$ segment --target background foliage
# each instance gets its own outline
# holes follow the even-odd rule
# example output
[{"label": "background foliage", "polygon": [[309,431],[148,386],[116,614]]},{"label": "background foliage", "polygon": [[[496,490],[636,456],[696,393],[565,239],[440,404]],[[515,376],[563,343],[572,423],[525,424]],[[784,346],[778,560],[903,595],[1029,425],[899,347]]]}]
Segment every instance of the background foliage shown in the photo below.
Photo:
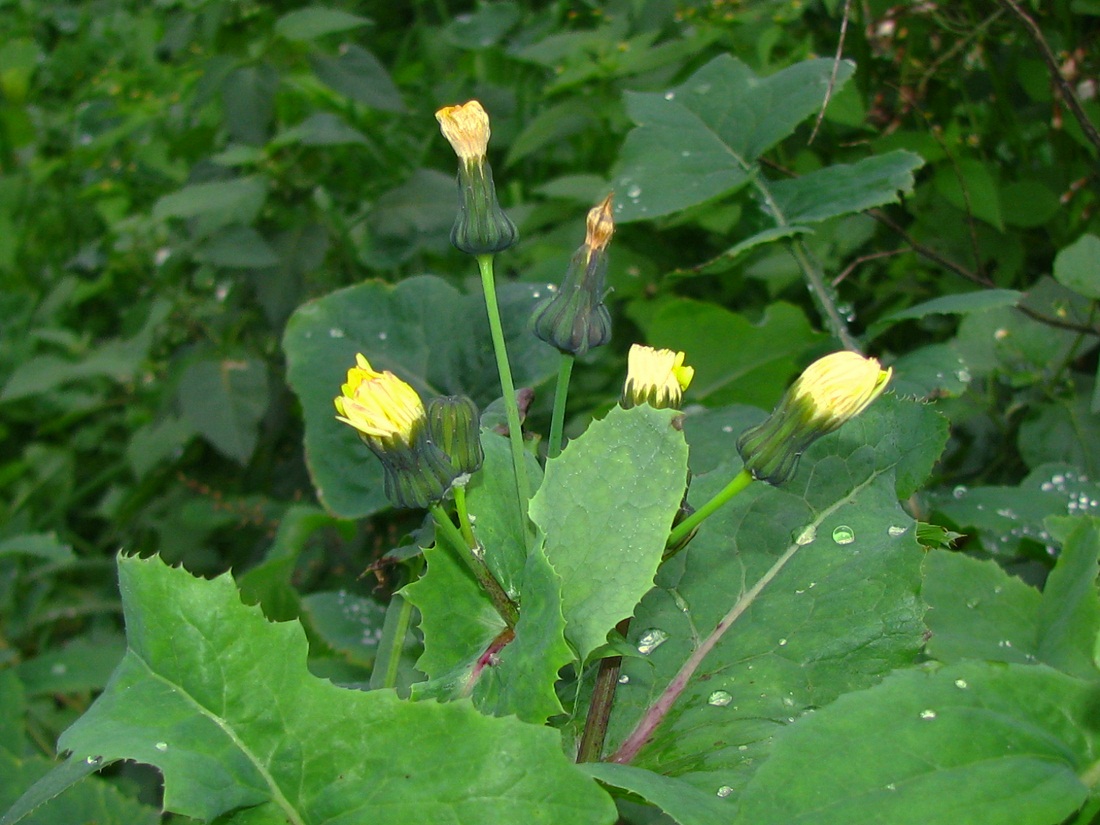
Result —
[{"label": "background foliage", "polygon": [[[423,391],[467,391],[484,406],[494,401],[490,354],[470,264],[447,244],[454,213],[453,158],[431,118],[436,107],[477,96],[491,113],[498,190],[523,239],[500,263],[511,338],[522,340],[526,307],[563,274],[587,209],[614,186],[618,209],[610,275],[616,339],[576,371],[567,432],[576,437],[615,400],[630,341],[684,349],[697,371],[686,428],[702,490],[733,468],[732,435],[767,409],[806,361],[850,337],[894,366],[896,394],[927,402],[951,427],[931,477],[877,478],[878,502],[906,500],[891,522],[820,522],[822,542],[840,525],[877,538],[909,572],[889,641],[797,701],[801,708],[848,696],[777,744],[761,729],[741,759],[808,760],[852,729],[878,726],[897,695],[1004,677],[985,660],[1047,667],[1026,672],[1053,706],[1074,702],[1095,669],[1079,635],[1051,635],[1057,617],[1042,587],[1059,554],[1088,559],[1088,541],[1050,517],[1095,513],[1100,495],[1097,148],[1069,108],[1040,47],[1009,2],[851,3],[843,53],[852,63],[833,64],[845,3],[713,2],[342,4],[11,0],[0,5],[0,584],[0,809],[46,770],[58,736],[87,708],[125,653],[114,556],[120,548],[211,576],[232,569],[244,594],[271,618],[303,620],[311,672],[347,685],[367,685],[401,567],[380,559],[420,526],[417,517],[385,511],[373,465],[355,461],[353,434],[318,428],[351,354],[367,349]],[[1020,4],[1037,22],[1059,73],[1096,124],[1100,7],[1089,0]],[[162,791],[154,772],[127,764],[84,783],[33,815],[43,821],[153,822]],[[657,741],[641,761],[706,789],[735,789],[719,769],[669,765],[675,747],[712,725],[714,686],[701,682],[668,747]],[[624,735],[648,682],[666,678],[676,640],[628,668],[611,736]],[[518,383],[536,388],[529,424],[546,431],[553,361],[535,342],[516,354]],[[960,532],[959,553],[922,555],[913,528],[896,544],[886,531],[920,521]],[[924,653],[953,667],[934,675],[884,675],[918,654],[922,603],[935,636]],[[652,627],[674,630],[665,589],[644,600],[632,640]],[[759,823],[775,780],[762,770],[745,790],[740,817]],[[846,468],[822,494],[842,498],[867,468],[836,441],[832,458]],[[785,492],[777,532],[800,531],[819,505]],[[661,805],[659,788],[606,765],[592,773]],[[752,638],[768,665],[758,679],[788,684],[776,638]],[[721,725],[788,718],[783,705],[727,712]],[[463,665],[463,651],[439,652],[432,682]],[[419,679],[413,642],[398,666],[403,687]],[[545,691],[523,701],[545,719],[559,699]],[[554,591],[538,562],[513,574]],[[474,700],[514,710],[507,689]],[[692,552],[718,553],[704,531]],[[828,87],[834,90],[820,125],[814,120]],[[688,565],[673,590],[694,586]],[[1013,733],[989,730],[992,748]],[[791,632],[782,648],[809,644]]]}]

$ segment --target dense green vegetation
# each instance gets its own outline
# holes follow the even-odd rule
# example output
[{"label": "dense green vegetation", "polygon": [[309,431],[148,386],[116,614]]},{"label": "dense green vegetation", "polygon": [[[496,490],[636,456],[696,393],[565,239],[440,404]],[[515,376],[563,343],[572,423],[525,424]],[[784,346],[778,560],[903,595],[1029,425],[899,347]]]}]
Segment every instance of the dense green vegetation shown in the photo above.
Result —
[{"label": "dense green vegetation", "polygon": [[[545,791],[551,821],[651,823],[843,821],[1089,823],[1095,815],[1099,734],[1087,708],[1098,687],[1096,562],[1100,547],[1100,217],[1098,210],[1100,7],[1096,0],[920,2],[672,2],[305,5],[214,0],[0,1],[0,813],[52,767],[59,735],[76,756],[54,778],[59,789],[113,761],[20,822],[434,822],[438,805],[485,794],[481,809],[448,808],[455,822],[525,821]],[[534,605],[525,630],[506,626],[420,510],[391,509],[377,461],[335,417],[332,402],[358,351],[428,395],[466,394],[483,409],[485,465],[468,492],[494,575]],[[135,661],[156,671],[188,621],[211,647],[174,649],[197,672],[224,668],[225,727],[287,701],[285,725],[254,748],[293,742],[296,756],[377,784],[389,804],[357,814],[332,790],[331,810],[268,797],[254,765],[197,734],[195,749],[228,778],[219,796],[199,782],[202,770],[144,730],[143,749],[111,724],[159,706]],[[836,349],[861,350],[894,370],[888,394],[857,420],[813,445],[788,486],[751,485],[655,574],[689,466],[696,508],[741,471],[736,436],[763,418],[808,363]],[[535,540],[511,529],[513,455],[492,431],[507,421],[477,265],[449,243],[457,206],[454,158],[433,113],[476,97],[490,114],[497,197],[519,230],[519,243],[496,257],[495,277],[516,386],[534,389],[526,412]],[[615,191],[606,299],[614,334],[573,366],[564,428],[573,448],[546,462],[560,355],[531,334],[530,312],[565,275],[591,207]],[[616,408],[632,342],[683,351],[696,374],[684,397],[683,436],[664,411]],[[678,710],[624,764],[598,761],[621,748],[699,643],[758,580],[764,594],[690,681]],[[625,653],[605,746],[572,768],[603,662]],[[514,629],[513,658],[474,688],[469,665]],[[937,769],[892,788],[903,755],[941,754]],[[501,752],[545,784],[530,788],[504,771],[490,793],[485,776]],[[629,551],[609,562],[593,536],[605,529]],[[436,760],[444,776],[401,783],[402,772]],[[773,580],[772,564],[784,545],[807,549]],[[310,672],[279,670],[291,653],[308,659]],[[831,598],[795,599],[820,581]],[[828,756],[851,748],[849,774]]]}]

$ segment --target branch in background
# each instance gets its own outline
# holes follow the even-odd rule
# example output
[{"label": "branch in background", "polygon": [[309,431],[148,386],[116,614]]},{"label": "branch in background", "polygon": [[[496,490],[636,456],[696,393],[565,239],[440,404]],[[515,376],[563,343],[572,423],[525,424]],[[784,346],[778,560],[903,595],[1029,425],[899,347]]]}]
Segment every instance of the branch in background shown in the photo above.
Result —
[{"label": "branch in background", "polygon": [[1074,116],[1086,137],[1096,148],[1100,151],[1100,133],[1084,111],[1077,95],[1069,81],[1063,76],[1056,58],[1046,41],[1038,24],[1013,0],[997,0],[1000,4],[1011,11],[1021,21],[1039,50],[1054,83],[1058,86],[1064,101]]},{"label": "branch in background", "polygon": [[866,211],[867,215],[889,228],[902,238],[916,253],[960,276],[974,283],[991,288],[996,286],[984,273],[975,272],[937,252],[912,238],[902,227],[877,208],[873,208]]},{"label": "branch in background", "polygon": [[812,144],[818,132],[834,90],[846,36],[851,9],[851,0],[845,0],[838,43],[834,58],[833,68],[823,102],[807,144]]}]

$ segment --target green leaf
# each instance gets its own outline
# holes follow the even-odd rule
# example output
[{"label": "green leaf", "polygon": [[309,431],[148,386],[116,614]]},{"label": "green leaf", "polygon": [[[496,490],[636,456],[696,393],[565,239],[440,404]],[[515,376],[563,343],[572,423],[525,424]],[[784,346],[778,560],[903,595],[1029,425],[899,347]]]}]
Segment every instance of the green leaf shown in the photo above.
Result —
[{"label": "green leaf", "polygon": [[[834,61],[823,59],[800,62],[766,78],[758,78],[747,65],[728,55],[718,56],[681,85],[663,93],[625,92],[626,112],[638,126],[625,139],[614,174],[614,190],[625,195],[615,203],[615,219],[620,222],[660,217],[735,191],[749,181],[756,158],[793,132],[797,125],[821,107],[834,69]],[[835,91],[844,85],[855,68],[846,61],[837,70]]]},{"label": "green leaf", "polygon": [[727,825],[731,813],[731,806],[716,795],[709,795],[679,780],[627,765],[604,762],[580,763],[582,770],[605,784],[635,793],[659,808],[679,825]]},{"label": "green leaf", "polygon": [[120,558],[119,567],[130,649],[107,689],[82,718],[62,736],[59,747],[72,751],[71,765],[97,755],[104,765],[123,758],[155,765],[164,775],[164,809],[205,820],[245,806],[264,806],[241,821],[340,821],[368,821],[382,825],[419,823],[440,815],[454,823],[484,823],[486,809],[504,821],[610,823],[615,819],[611,800],[562,755],[558,734],[548,728],[480,714],[468,703],[409,703],[389,691],[347,691],[310,675],[306,666],[307,642],[297,623],[270,624],[257,608],[243,606],[229,576],[203,581],[154,559]]},{"label": "green leaf", "polygon": [[1022,180],[1002,187],[1000,199],[1003,217],[1006,224],[1017,227],[1030,228],[1041,226],[1059,214],[1063,208],[1058,195],[1047,186],[1035,180]]},{"label": "green leaf", "polygon": [[183,415],[195,430],[225,455],[243,464],[248,462],[256,445],[259,423],[268,406],[268,376],[265,364],[257,359],[234,359],[210,357],[191,363],[180,378],[178,395]]},{"label": "green leaf", "polygon": [[1059,251],[1054,260],[1053,272],[1054,278],[1065,286],[1082,295],[1094,299],[1100,298],[1100,237],[1090,234],[1084,234],[1073,243]]},{"label": "green leaf", "polygon": [[1004,226],[1001,211],[998,183],[994,172],[990,171],[989,165],[977,160],[967,160],[963,159],[954,164],[940,166],[935,177],[935,186],[939,193],[949,202],[957,208],[976,217],[1003,232]]},{"label": "green leaf", "polygon": [[1037,619],[1039,659],[1065,673],[1087,679],[1096,679],[1097,667],[1093,660],[1094,645],[1100,631],[1100,598],[1097,593],[1097,564],[1100,559],[1100,521],[1095,516],[1050,517],[1047,522],[1051,536],[1062,545],[1059,558],[1044,587]]},{"label": "green leaf", "polygon": [[758,323],[716,305],[688,299],[676,298],[661,302],[634,318],[644,331],[648,344],[686,352],[686,362],[697,371],[687,395],[690,400],[715,405],[736,402],[770,407],[776,402],[791,379],[800,369],[807,353],[825,338],[814,331],[800,309],[784,302],[768,305]]},{"label": "green leaf", "polygon": [[873,339],[900,321],[923,318],[935,314],[967,314],[995,308],[1016,306],[1024,294],[1014,290],[1000,289],[984,289],[972,292],[942,296],[886,315],[872,324],[867,335]]},{"label": "green leaf", "polygon": [[47,650],[17,665],[16,670],[29,695],[50,695],[97,691],[102,689],[123,655],[125,646],[121,635],[113,633],[78,637],[63,647]]},{"label": "green leaf", "polygon": [[345,590],[340,591],[311,593],[301,599],[303,613],[313,631],[327,644],[354,664],[368,668],[373,664],[381,636],[386,609],[385,605],[375,600],[356,595]]},{"label": "green leaf", "polygon": [[228,268],[259,268],[276,266],[281,262],[279,257],[259,232],[249,226],[232,226],[224,228],[208,239],[197,252],[196,256],[199,260],[216,266]]},{"label": "green leaf", "polygon": [[[520,525],[518,495],[513,473],[511,451],[507,438],[487,430],[482,430],[481,439],[485,458],[482,468],[474,474],[467,488],[467,504],[469,513],[474,520],[473,528],[478,542],[484,547],[486,564],[507,593],[514,598],[521,593],[524,569],[527,564],[527,546],[534,537],[524,534],[524,527]],[[542,467],[531,453],[525,453],[529,479],[532,489],[538,489],[542,478]]]},{"label": "green leaf", "polygon": [[1017,444],[1021,458],[1031,469],[1049,462],[1061,462],[1077,466],[1093,477],[1100,475],[1100,417],[1092,413],[1091,398],[1093,390],[1091,378],[1080,378],[1080,390],[1070,397],[1032,406],[1019,428]]},{"label": "green leaf", "polygon": [[748,252],[757,247],[779,240],[809,233],[813,231],[809,226],[780,226],[765,229],[734,245],[707,263],[692,270],[679,270],[674,273],[680,277],[696,274],[719,274],[728,270],[733,262]]},{"label": "green leaf", "polygon": [[260,146],[267,140],[274,112],[274,103],[280,80],[279,71],[269,63],[264,62],[256,65],[242,66],[232,71],[224,80],[221,87],[226,128],[234,142],[247,145]]},{"label": "green leaf", "polygon": [[1078,775],[1095,771],[1094,683],[1080,681],[1043,667],[970,662],[946,668],[914,670],[895,674],[870,690],[849,694],[790,728],[776,743],[774,752],[744,791],[734,823],[749,825],[845,825],[859,821],[889,822],[895,825],[922,825],[931,822],[1049,825],[1070,816],[1090,793]]},{"label": "green leaf", "polygon": [[1031,664],[1037,658],[1036,619],[1040,603],[1039,591],[1007,573],[992,560],[980,561],[962,554],[944,551],[928,552],[924,565],[923,600],[930,606],[925,620],[932,635],[927,646],[928,653],[940,661],[950,663],[971,659]]},{"label": "green leaf", "polygon": [[562,579],[562,609],[567,622],[566,636],[583,659],[606,642],[607,633],[622,619],[629,616],[640,598],[651,588],[672,522],[681,502],[687,474],[687,448],[682,436],[672,425],[676,411],[654,410],[647,405],[627,410],[616,407],[603,420],[593,422],[582,436],[570,442],[559,456],[548,461],[544,481],[530,503],[530,517],[545,536],[546,557]]},{"label": "green leaf", "polygon": [[55,533],[25,533],[9,537],[0,541],[0,557],[9,556],[29,556],[55,563],[68,563],[76,561],[71,546],[60,541]]},{"label": "green leaf", "polygon": [[[667,638],[642,659],[623,662],[627,683],[619,686],[611,722],[611,748],[622,742],[675,677],[689,657],[738,608],[731,630],[721,635],[633,762],[636,766],[680,778],[710,794],[735,795],[766,757],[773,737],[802,716],[849,691],[868,686],[893,669],[910,663],[922,642],[921,604],[917,598],[922,551],[915,538],[915,522],[897,505],[927,473],[946,441],[946,422],[925,406],[886,396],[834,433],[820,439],[807,450],[792,481],[781,489],[755,483],[705,521],[687,549],[660,572],[657,589],[646,596],[636,612],[629,637],[634,643],[657,630]],[[684,425],[693,454],[702,453],[688,499],[698,508],[742,469],[734,446],[741,429],[759,418],[759,411],[733,407],[688,417]]]},{"label": "green leaf", "polygon": [[326,146],[356,144],[367,144],[367,140],[361,132],[348,125],[346,121],[334,113],[319,112],[311,115],[299,124],[280,133],[271,143],[276,146],[283,146],[294,143],[300,143],[307,146]]},{"label": "green leaf", "polygon": [[334,33],[348,31],[372,23],[369,19],[340,10],[314,5],[292,11],[279,18],[275,25],[275,32],[288,40],[299,41],[313,40]]},{"label": "green leaf", "polygon": [[192,184],[158,199],[153,208],[153,217],[158,220],[199,218],[202,226],[207,232],[231,224],[248,224],[254,221],[265,201],[267,187],[264,179],[258,176],[205,183]]},{"label": "green leaf", "polygon": [[[301,401],[306,425],[305,442],[307,461],[320,498],[330,511],[347,518],[363,517],[389,506],[383,494],[381,465],[362,444],[351,428],[335,420],[333,401],[358,353],[363,353],[376,368],[392,370],[426,398],[434,395],[466,394],[482,407],[500,395],[482,294],[465,295],[437,277],[425,276],[404,279],[395,286],[371,281],[336,292],[301,306],[289,320],[283,342],[288,361],[288,381]],[[525,324],[535,303],[536,285],[503,283],[497,289],[516,386],[536,385],[556,373],[558,353],[531,335]]]},{"label": "green leaf", "polygon": [[319,54],[312,54],[309,61],[318,79],[337,92],[363,105],[380,110],[399,113],[405,111],[405,104],[400,92],[393,82],[384,66],[369,50],[351,43],[335,57]]},{"label": "green leaf", "polygon": [[[925,163],[920,156],[906,151],[894,151],[882,155],[867,157],[854,164],[837,164],[808,174],[796,179],[770,182],[768,188],[783,223],[812,223],[886,204],[899,202],[898,193],[909,194],[914,186],[913,172]],[[766,211],[772,212],[770,203]]]}]

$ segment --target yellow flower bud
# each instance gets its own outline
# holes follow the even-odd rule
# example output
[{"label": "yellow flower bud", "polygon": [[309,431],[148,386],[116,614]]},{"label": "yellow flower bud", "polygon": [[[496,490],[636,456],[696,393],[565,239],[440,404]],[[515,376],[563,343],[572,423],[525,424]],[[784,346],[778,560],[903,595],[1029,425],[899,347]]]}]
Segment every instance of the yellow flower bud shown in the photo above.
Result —
[{"label": "yellow flower bud", "polygon": [[398,507],[423,508],[442,499],[459,471],[431,439],[425,407],[414,389],[391,372],[374,370],[362,354],[357,354],[355,367],[348,370],[347,379],[334,403],[338,412],[337,419],[355,428],[364,442],[383,463],[385,493],[390,502]]},{"label": "yellow flower bud", "polygon": [[478,100],[471,100],[465,104],[445,107],[437,111],[435,116],[440,125],[443,136],[448,140],[461,160],[470,162],[486,156],[488,142],[491,134],[488,115]]},{"label": "yellow flower bud", "polygon": [[459,158],[458,181],[460,196],[459,212],[451,233],[452,244],[461,251],[477,256],[496,253],[507,249],[516,242],[518,234],[515,226],[499,206],[491,167],[486,158],[488,141],[491,134],[488,115],[478,101],[472,100],[463,105],[444,107],[435,113],[444,136],[452,146]]},{"label": "yellow flower bud", "polygon": [[892,374],[892,369],[883,370],[876,359],[866,358],[856,352],[842,351],[825,356],[809,366],[788,390],[772,414],[761,424],[744,432],[736,444],[746,467],[755,478],[777,485],[786,481],[794,474],[799,458],[806,448],[819,437],[833,431],[861,412],[883,392]]},{"label": "yellow flower bud", "polygon": [[667,408],[679,409],[682,401],[682,395],[689,385],[694,375],[694,368],[684,365],[685,353],[664,349],[656,349],[635,343],[628,353],[628,373],[621,399],[621,406],[628,408],[646,403],[658,409]]},{"label": "yellow flower bud", "polygon": [[362,354],[356,354],[357,366],[348,370],[346,383],[341,386],[342,395],[336,398],[337,419],[350,425],[369,438],[398,439],[407,446],[411,446],[415,437],[415,432],[425,418],[425,410],[422,401],[414,389],[391,372],[374,370]]}]

